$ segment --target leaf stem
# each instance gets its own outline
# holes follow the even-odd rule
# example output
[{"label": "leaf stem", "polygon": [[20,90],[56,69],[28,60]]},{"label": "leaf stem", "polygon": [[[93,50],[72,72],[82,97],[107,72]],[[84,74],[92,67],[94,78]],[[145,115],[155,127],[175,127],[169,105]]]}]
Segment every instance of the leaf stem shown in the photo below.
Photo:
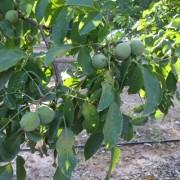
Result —
[{"label": "leaf stem", "polygon": [[[45,44],[47,49],[51,48],[50,47],[49,40],[47,39],[42,26],[40,25],[39,24],[39,29],[42,36],[42,38]],[[58,86],[59,82],[59,77],[58,70],[55,64],[56,63],[52,63],[52,64],[54,71],[55,78],[55,82],[56,88]]]},{"label": "leaf stem", "polygon": [[11,118],[10,118],[6,124],[0,129],[0,132],[2,132],[12,121],[14,119],[23,111],[29,107],[30,106],[26,106],[19,111]]}]

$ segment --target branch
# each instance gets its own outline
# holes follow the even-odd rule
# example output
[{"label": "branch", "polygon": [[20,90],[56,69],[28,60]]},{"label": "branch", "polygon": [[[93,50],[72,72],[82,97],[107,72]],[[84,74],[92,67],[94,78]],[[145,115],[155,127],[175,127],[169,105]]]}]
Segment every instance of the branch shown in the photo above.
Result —
[{"label": "branch", "polygon": [[[19,11],[19,17],[25,21],[31,24],[37,28],[39,28],[40,32],[42,36],[43,42],[44,40],[47,49],[48,49],[50,48],[49,41],[46,37],[45,32],[44,34],[44,29],[49,30],[50,30],[50,28],[46,26],[42,25],[40,25],[35,21],[29,18],[24,17]],[[59,75],[58,70],[55,64],[55,63],[52,64],[53,66],[55,78],[55,82],[57,88],[59,81]]]},{"label": "branch", "polygon": [[[24,17],[19,11],[19,16],[20,18],[33,26],[38,27],[39,25],[37,22],[30,18]],[[43,29],[47,30],[51,30],[51,28],[44,25],[40,25],[44,28]]]},{"label": "branch", "polygon": [[120,40],[118,41],[109,43],[108,45],[108,43],[103,46],[97,46],[96,49],[101,51],[102,50],[105,48],[108,48],[110,46],[115,46],[119,44],[119,43],[123,43],[125,41]]},{"label": "branch", "polygon": [[63,58],[58,58],[55,60],[55,64],[66,63],[68,63],[66,64],[71,63],[77,61],[72,57],[61,57]]},{"label": "branch", "polygon": [[[47,39],[42,26],[40,24],[39,26],[40,32],[42,36],[43,42],[44,40],[47,49],[51,48],[50,47],[49,42],[49,40]],[[55,78],[55,82],[56,86],[57,87],[59,83],[59,75],[58,70],[55,64],[55,63],[52,64],[53,66]]]}]

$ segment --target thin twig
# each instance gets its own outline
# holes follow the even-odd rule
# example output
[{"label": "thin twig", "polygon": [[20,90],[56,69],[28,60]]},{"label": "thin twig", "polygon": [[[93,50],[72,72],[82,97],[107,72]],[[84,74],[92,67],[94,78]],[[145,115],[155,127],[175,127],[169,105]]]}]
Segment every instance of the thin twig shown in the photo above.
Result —
[{"label": "thin twig", "polygon": [[[42,38],[45,44],[47,49],[51,48],[50,47],[48,39],[47,39],[42,26],[40,24],[39,26],[40,32],[42,36]],[[56,67],[55,63],[52,63],[54,71],[55,78],[55,82],[56,88],[58,86],[59,82],[59,76],[57,67]]]},{"label": "thin twig", "polygon": [[5,125],[0,129],[0,132],[2,132],[14,119],[23,111],[29,107],[30,106],[26,106],[24,107],[16,113],[13,117],[9,119]]},{"label": "thin twig", "polygon": [[[50,28],[46,26],[42,25],[40,25],[35,21],[32,19],[24,17],[19,11],[19,14],[20,18],[36,27],[38,27],[42,36],[42,37],[47,49],[51,48],[50,47],[48,39],[47,40],[46,36],[44,32],[44,28],[46,30],[50,30]],[[53,66],[55,78],[56,86],[58,86],[59,80],[58,70],[54,63],[52,64]]]},{"label": "thin twig", "polygon": [[[34,20],[30,18],[24,17],[19,11],[19,17],[23,20],[30,24],[34,27],[34,26],[37,27],[39,26],[39,24]],[[51,28],[47,26],[43,25],[41,25],[43,28],[43,29],[48,30],[52,29]]]}]

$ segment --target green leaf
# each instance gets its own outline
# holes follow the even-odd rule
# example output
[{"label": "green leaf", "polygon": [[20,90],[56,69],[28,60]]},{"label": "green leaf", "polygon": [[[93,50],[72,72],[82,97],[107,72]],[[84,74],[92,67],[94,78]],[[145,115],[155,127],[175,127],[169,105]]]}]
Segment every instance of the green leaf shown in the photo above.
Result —
[{"label": "green leaf", "polygon": [[0,75],[0,90],[2,90],[7,82],[11,76],[12,74],[12,70],[8,70],[8,71],[1,72]]},{"label": "green leaf", "polygon": [[27,17],[29,17],[33,9],[33,7],[35,0],[23,0],[19,1],[19,9],[22,13],[24,15]]},{"label": "green leaf", "polygon": [[72,173],[72,172],[74,169],[76,165],[76,159],[73,153],[74,152],[65,151],[67,152],[65,152],[59,156],[59,160],[58,164],[62,172],[66,177],[70,177]]},{"label": "green leaf", "polygon": [[18,153],[20,149],[21,139],[20,135],[19,135],[16,133],[12,133],[9,137],[5,137],[5,136],[0,134],[0,162],[4,162],[13,160],[14,158]]},{"label": "green leaf", "polygon": [[108,111],[106,119],[103,130],[105,145],[106,143],[106,148],[112,149],[110,148],[115,147],[119,140],[120,136],[122,132],[123,124],[123,118],[120,109],[119,105],[114,102],[114,103],[111,104]]},{"label": "green leaf", "polygon": [[162,93],[161,89],[160,84],[155,74],[145,67],[141,66],[141,69],[143,77],[144,85],[146,92],[147,98],[144,109],[144,115],[151,115],[149,114],[153,113],[160,103],[162,98]]},{"label": "green leaf", "polygon": [[80,34],[81,36],[87,34],[98,27],[101,22],[102,17],[101,15],[96,13],[97,14],[91,13],[93,14],[90,14],[86,20],[85,19],[84,25],[80,31]]},{"label": "green leaf", "polygon": [[70,14],[69,15],[67,10],[63,9],[64,10],[61,10],[57,16],[53,25],[52,26],[52,32],[51,37],[53,41],[57,44],[63,44],[64,40],[64,38],[68,30],[69,23],[71,19],[71,15]]},{"label": "green leaf", "polygon": [[70,177],[67,177],[64,175],[59,167],[58,166],[54,175],[53,180],[70,180]]},{"label": "green leaf", "polygon": [[13,0],[0,0],[0,11],[4,13],[8,11],[9,10],[13,9]]},{"label": "green leaf", "polygon": [[[7,107],[6,107],[2,105],[0,107],[0,118],[5,118],[6,114],[8,110]],[[0,126],[1,128],[1,124],[0,122]],[[8,119],[8,118],[7,117],[7,119]]]},{"label": "green leaf", "polygon": [[167,77],[166,82],[167,89],[172,92],[175,92],[177,88],[177,84],[176,86],[177,82],[177,78],[172,71],[170,71]]},{"label": "green leaf", "polygon": [[86,102],[85,101],[82,107],[82,113],[84,117],[83,126],[85,130],[86,128],[87,132],[93,132],[98,128],[99,120],[99,115],[97,111],[95,106],[93,104]]},{"label": "green leaf", "polygon": [[11,155],[7,153],[9,152],[6,152],[6,150],[4,146],[5,141],[5,137],[1,134],[0,135],[0,162],[4,162],[10,159],[11,161]]},{"label": "green leaf", "polygon": [[70,36],[72,43],[79,44],[85,44],[86,42],[87,36],[86,35],[82,36],[80,36],[79,32],[79,28],[81,21],[76,21],[78,22],[73,22],[72,27],[70,32]]},{"label": "green leaf", "polygon": [[8,84],[8,92],[11,93],[15,92],[19,92],[25,88],[25,85],[28,79],[28,77],[27,73],[23,72],[25,71],[20,71],[18,72],[14,72],[10,78]]},{"label": "green leaf", "polygon": [[88,139],[85,145],[84,152],[85,159],[87,160],[93,156],[101,146],[101,145],[103,141],[104,137],[102,133],[95,133],[97,134],[92,134]]},{"label": "green leaf", "polygon": [[25,163],[24,159],[20,156],[19,155],[16,159],[16,172],[17,180],[26,180],[26,173],[25,166],[24,168]]},{"label": "green leaf", "polygon": [[75,110],[73,102],[71,98],[72,97],[66,97],[64,104],[64,106],[63,110],[66,122],[67,122],[68,126],[71,126],[74,120],[74,116]]},{"label": "green leaf", "polygon": [[5,139],[4,147],[5,147],[7,153],[8,151],[9,155],[10,153],[12,157],[15,157],[18,153],[20,149],[21,139],[21,135],[16,132],[16,133],[10,135],[10,136]]},{"label": "green leaf", "polygon": [[91,60],[92,62],[91,58],[90,53],[88,48],[84,47],[82,47],[79,52],[78,57],[78,62],[80,66],[81,66],[84,73],[87,74],[93,74],[95,71],[92,65]]},{"label": "green leaf", "polygon": [[98,112],[102,111],[110,106],[114,100],[114,91],[112,85],[106,82],[103,82],[102,85],[102,92],[99,103],[97,109]]},{"label": "green leaf", "polygon": [[138,126],[144,125],[148,120],[148,117],[144,116],[141,116],[133,118],[132,123],[133,125]]},{"label": "green leaf", "polygon": [[50,4],[49,0],[39,0],[36,6],[35,13],[36,18],[38,22],[42,22],[41,21],[45,16],[47,9],[49,6],[49,2]]},{"label": "green leaf", "polygon": [[138,66],[134,66],[134,65],[133,63],[132,72],[131,70],[128,74],[128,83],[129,87],[128,92],[130,94],[135,94],[142,88],[143,84],[143,79],[142,75],[141,70]]},{"label": "green leaf", "polygon": [[63,81],[63,85],[67,87],[72,87],[73,88],[78,87],[79,83],[80,83],[80,79],[79,78],[71,77],[69,78],[68,78]]},{"label": "green leaf", "polygon": [[17,108],[16,103],[16,99],[14,98],[15,97],[9,94],[5,94],[3,99],[4,101],[4,105],[5,103],[6,107],[12,110],[15,110]]},{"label": "green leaf", "polygon": [[4,166],[0,166],[0,180],[12,180],[13,176],[13,169],[11,164],[8,164]]},{"label": "green leaf", "polygon": [[93,7],[93,0],[67,0],[67,5],[74,6],[80,6],[89,7]]},{"label": "green leaf", "polygon": [[169,91],[164,91],[163,93],[163,97],[159,106],[160,111],[165,114],[167,114],[170,107],[171,106],[173,105],[173,96],[170,92],[169,94]]},{"label": "green leaf", "polygon": [[176,93],[176,97],[179,102],[180,100],[180,92],[177,91]]},{"label": "green leaf", "polygon": [[121,64],[119,72],[120,71],[119,83],[120,85],[120,90],[122,90],[125,85],[125,82],[127,81],[125,81],[127,77],[129,70],[132,64],[131,58],[128,58],[128,60],[127,58],[125,62],[124,60]]},{"label": "green leaf", "polygon": [[144,111],[144,104],[142,104],[138,106],[133,108],[134,113],[140,113]]},{"label": "green leaf", "polygon": [[76,115],[74,121],[74,122],[71,128],[75,135],[79,135],[80,133],[83,129],[83,125],[82,124],[84,119],[80,112],[79,112],[74,115]]},{"label": "green leaf", "polygon": [[110,167],[107,175],[105,179],[105,180],[109,180],[110,176],[115,169],[120,160],[121,155],[121,151],[119,147],[114,147],[111,151],[111,158]]},{"label": "green leaf", "polygon": [[15,35],[14,31],[10,23],[4,20],[5,21],[0,21],[0,30],[4,36],[5,36],[10,39],[13,39]]},{"label": "green leaf", "polygon": [[121,134],[122,138],[123,138],[127,141],[130,141],[133,137],[134,132],[133,131],[133,127],[131,122],[132,120],[132,118],[126,115],[123,115],[123,125],[122,136]]},{"label": "green leaf", "polygon": [[172,65],[173,69],[177,75],[178,81],[179,83],[180,81],[180,60],[176,60],[178,61],[176,63]]},{"label": "green leaf", "polygon": [[58,130],[60,125],[63,120],[64,116],[63,116],[62,112],[58,111],[58,113],[57,111],[54,119],[50,125],[49,124],[48,135],[48,142],[51,143],[55,143],[57,139]]},{"label": "green leaf", "polygon": [[62,132],[60,136],[57,141],[56,145],[56,149],[59,155],[60,155],[66,152],[67,151],[72,152],[72,150],[74,143],[74,135],[72,131],[70,129],[66,128],[62,131]]},{"label": "green leaf", "polygon": [[101,95],[102,89],[100,88],[96,90],[92,93],[91,94],[90,98],[90,102],[94,102],[99,101]]},{"label": "green leaf", "polygon": [[48,66],[52,64],[55,59],[63,56],[73,47],[69,45],[61,45],[59,46],[58,46],[50,48],[46,55],[44,64],[46,65],[44,66]]},{"label": "green leaf", "polygon": [[175,28],[178,30],[180,30],[180,18],[178,17],[174,19],[173,17],[171,24],[170,25],[170,27]]},{"label": "green leaf", "polygon": [[32,132],[26,132],[26,137],[27,135],[28,140],[35,142],[37,142],[41,140],[43,140],[42,134],[38,131],[34,131]]},{"label": "green leaf", "polygon": [[162,120],[164,116],[164,113],[159,110],[157,110],[154,114],[154,118],[157,120]]},{"label": "green leaf", "polygon": [[2,72],[10,68],[15,65],[21,60],[25,57],[25,54],[21,49],[17,48],[12,49],[8,48],[7,48],[3,47],[5,48],[0,49],[0,72]]},{"label": "green leaf", "polygon": [[60,169],[65,176],[70,177],[72,172],[76,165],[76,159],[73,152],[74,140],[74,135],[72,131],[70,129],[66,128],[62,131],[62,133],[57,141],[56,145],[56,149],[58,153],[59,159],[58,164]]}]

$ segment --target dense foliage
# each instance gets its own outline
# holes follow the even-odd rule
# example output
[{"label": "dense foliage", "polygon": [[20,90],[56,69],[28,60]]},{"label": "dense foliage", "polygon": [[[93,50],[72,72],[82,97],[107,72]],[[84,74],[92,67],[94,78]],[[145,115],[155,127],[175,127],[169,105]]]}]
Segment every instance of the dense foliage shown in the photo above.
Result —
[{"label": "dense foliage", "polygon": [[[121,138],[128,141],[133,138],[133,127],[147,122],[149,118],[158,118],[166,115],[172,103],[172,99],[175,94],[179,97],[177,90],[177,83],[180,79],[180,68],[179,53],[180,37],[179,33],[180,27],[180,3],[176,0],[151,1],[147,0],[142,1],[136,0],[119,1],[101,0],[0,0],[0,7],[0,166],[0,179],[12,179],[13,173],[11,162],[16,159],[17,171],[16,169],[17,180],[26,179],[26,173],[24,167],[24,159],[18,155],[25,142],[34,153],[37,143],[42,145],[38,150],[42,155],[47,153],[48,148],[53,149],[57,168],[54,179],[69,179],[77,162],[75,154],[75,137],[85,129],[89,136],[84,148],[84,155],[86,160],[93,156],[104,142],[106,148],[112,152],[111,164],[106,179],[109,178],[120,156],[120,149],[115,147]],[[141,105],[134,108],[134,112],[123,112],[120,107],[123,103],[121,99],[121,94],[126,87],[129,94],[138,94],[143,100]],[[71,56],[76,60],[64,74],[63,82],[60,78],[54,63],[55,59],[64,56]],[[35,51],[34,46],[41,46],[43,41],[47,51]],[[53,76],[55,80],[55,86],[50,82]]]}]

